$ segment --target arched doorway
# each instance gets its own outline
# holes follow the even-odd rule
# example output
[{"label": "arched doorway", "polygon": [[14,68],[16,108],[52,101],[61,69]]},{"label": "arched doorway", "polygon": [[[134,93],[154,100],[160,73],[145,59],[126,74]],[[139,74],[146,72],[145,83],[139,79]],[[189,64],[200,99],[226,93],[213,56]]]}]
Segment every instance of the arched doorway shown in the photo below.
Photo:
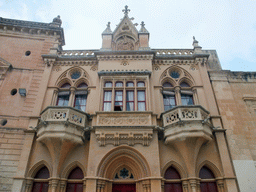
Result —
[{"label": "arched doorway", "polygon": [[[132,192],[141,191],[141,189],[146,187],[150,189],[150,184],[144,185],[142,181],[146,182],[142,179],[150,176],[150,171],[149,166],[145,158],[136,150],[130,147],[122,146],[123,147],[118,147],[109,152],[101,161],[97,173],[97,177],[106,178],[110,182],[105,183],[103,189],[104,192]],[[104,179],[102,181],[98,180],[98,184],[99,183],[104,183]],[[102,184],[96,186],[100,186],[102,190]]]},{"label": "arched doorway", "polygon": [[200,186],[201,192],[218,192],[217,186],[216,183],[215,177],[213,173],[208,167],[204,166],[203,166],[200,171],[199,174],[200,179],[201,177],[201,181]]},{"label": "arched doorway", "polygon": [[46,166],[45,166],[41,168],[36,174],[34,178],[33,186],[32,188],[32,192],[48,192],[48,185],[49,187],[48,181],[49,175],[50,177],[49,171]]},{"label": "arched doorway", "polygon": [[124,167],[120,169],[115,173],[115,176],[113,180],[114,181],[112,185],[112,192],[136,192],[136,185],[134,181],[134,179],[133,172],[125,167]]},{"label": "arched doorway", "polygon": [[182,188],[181,178],[179,173],[174,167],[170,166],[165,172],[164,177],[166,180],[165,179],[164,191],[167,192],[181,192],[183,191]]},{"label": "arched doorway", "polygon": [[73,169],[70,173],[68,177],[67,185],[66,190],[66,192],[83,192],[83,182],[82,180],[84,177],[83,171],[78,167],[77,167]]}]

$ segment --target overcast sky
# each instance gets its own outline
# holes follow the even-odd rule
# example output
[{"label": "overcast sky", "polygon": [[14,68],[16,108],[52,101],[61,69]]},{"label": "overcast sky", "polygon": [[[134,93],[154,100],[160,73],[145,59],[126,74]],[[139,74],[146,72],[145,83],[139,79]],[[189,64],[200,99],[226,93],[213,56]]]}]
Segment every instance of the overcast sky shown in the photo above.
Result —
[{"label": "overcast sky", "polygon": [[[123,16],[122,10],[126,4],[130,10],[129,17],[134,17],[133,22],[139,24],[144,20],[145,26],[150,33],[150,48],[192,48],[193,35],[199,41],[199,45],[204,49],[216,49],[223,69],[235,71],[256,71],[256,0],[235,0],[231,1],[225,0],[194,0],[189,1],[181,0],[160,0],[156,1],[150,0],[74,0],[48,0],[44,1],[30,0],[0,0],[0,17],[50,23],[55,16],[60,15],[62,20],[62,26],[64,30],[66,45],[62,48],[66,49],[97,49],[101,48],[101,34],[106,27],[107,22],[111,22],[112,32]],[[136,28],[140,29],[140,25]]]}]

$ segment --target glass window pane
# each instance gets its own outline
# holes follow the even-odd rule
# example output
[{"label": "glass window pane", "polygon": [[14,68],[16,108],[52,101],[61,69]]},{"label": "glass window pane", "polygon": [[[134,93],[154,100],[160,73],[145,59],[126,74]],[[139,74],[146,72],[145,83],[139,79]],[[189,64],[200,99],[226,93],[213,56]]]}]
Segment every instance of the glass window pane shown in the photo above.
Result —
[{"label": "glass window pane", "polygon": [[81,83],[76,87],[79,88],[87,88],[89,86],[85,83]]},{"label": "glass window pane", "polygon": [[145,91],[138,91],[138,101],[145,101]]},{"label": "glass window pane", "polygon": [[116,91],[115,94],[116,92],[115,97],[115,101],[122,101],[123,99],[123,92],[121,91]]},{"label": "glass window pane", "polygon": [[127,82],[126,85],[128,87],[134,87],[134,83],[132,82]]},{"label": "glass window pane", "polygon": [[112,82],[106,82],[105,85],[105,87],[112,87]]},{"label": "glass window pane", "polygon": [[68,83],[66,83],[62,85],[61,88],[70,88],[70,84]]},{"label": "glass window pane", "polygon": [[163,87],[173,87],[171,83],[167,82],[166,81],[163,85]]},{"label": "glass window pane", "polygon": [[174,95],[164,95],[166,94],[163,95],[164,109],[165,111],[170,109],[176,106],[175,97]]},{"label": "glass window pane", "polygon": [[191,95],[181,94],[181,99],[182,105],[194,105],[193,98],[193,96]]},{"label": "glass window pane", "polygon": [[111,111],[111,103],[104,103],[104,111]]},{"label": "glass window pane", "polygon": [[137,87],[145,87],[145,83],[142,81],[141,81],[137,83]]},{"label": "glass window pane", "polygon": [[69,99],[69,95],[59,95],[57,101],[57,106],[68,106]]},{"label": "glass window pane", "polygon": [[104,97],[104,101],[111,101],[112,96],[112,92],[110,91],[105,91]]},{"label": "glass window pane", "polygon": [[126,107],[126,111],[134,111],[134,102],[127,102]]},{"label": "glass window pane", "polygon": [[116,82],[116,87],[123,87],[123,82]]},{"label": "glass window pane", "polygon": [[138,111],[145,111],[145,102],[138,102]]}]

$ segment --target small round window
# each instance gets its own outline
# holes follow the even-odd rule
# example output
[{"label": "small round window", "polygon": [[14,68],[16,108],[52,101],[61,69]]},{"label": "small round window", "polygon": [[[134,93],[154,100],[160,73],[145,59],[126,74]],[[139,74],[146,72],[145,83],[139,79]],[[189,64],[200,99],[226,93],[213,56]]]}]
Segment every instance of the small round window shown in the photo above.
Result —
[{"label": "small round window", "polygon": [[171,71],[170,75],[171,77],[176,79],[180,77],[180,76],[179,72],[175,71]]},{"label": "small round window", "polygon": [[74,71],[71,75],[72,80],[73,79],[77,79],[81,76],[81,72],[79,71]]}]

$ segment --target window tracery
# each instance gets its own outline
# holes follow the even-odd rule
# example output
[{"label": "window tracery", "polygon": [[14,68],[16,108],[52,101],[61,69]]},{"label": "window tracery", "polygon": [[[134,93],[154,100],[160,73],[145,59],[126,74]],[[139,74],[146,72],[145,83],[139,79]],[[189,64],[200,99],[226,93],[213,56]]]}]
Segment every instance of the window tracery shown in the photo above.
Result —
[{"label": "window tracery", "polygon": [[180,175],[178,171],[172,166],[170,166],[165,172],[164,177],[166,180],[165,179],[164,191],[166,192],[173,191],[177,192],[181,192],[183,191],[182,188],[182,183]]},{"label": "window tracery", "polygon": [[184,70],[180,68],[174,67],[172,67],[163,72],[163,73],[161,77],[162,85],[163,104],[164,108],[165,111],[169,110],[178,105],[193,105],[197,103],[196,96],[196,92],[194,87],[192,86],[194,85],[192,77]]},{"label": "window tracery", "polygon": [[115,173],[115,175],[114,179],[134,179],[134,177],[132,173],[129,169],[126,169],[125,167],[119,170],[119,171]]},{"label": "window tracery", "polygon": [[32,188],[32,192],[47,192],[48,190],[49,184],[48,180],[50,176],[49,171],[46,166],[43,166],[36,174],[34,178],[33,186]]},{"label": "window tracery", "polygon": [[86,112],[86,107],[88,91],[88,76],[86,72],[79,68],[72,68],[61,75],[57,83],[58,87],[55,91],[53,96],[52,105],[61,106],[70,106],[82,111]]}]

